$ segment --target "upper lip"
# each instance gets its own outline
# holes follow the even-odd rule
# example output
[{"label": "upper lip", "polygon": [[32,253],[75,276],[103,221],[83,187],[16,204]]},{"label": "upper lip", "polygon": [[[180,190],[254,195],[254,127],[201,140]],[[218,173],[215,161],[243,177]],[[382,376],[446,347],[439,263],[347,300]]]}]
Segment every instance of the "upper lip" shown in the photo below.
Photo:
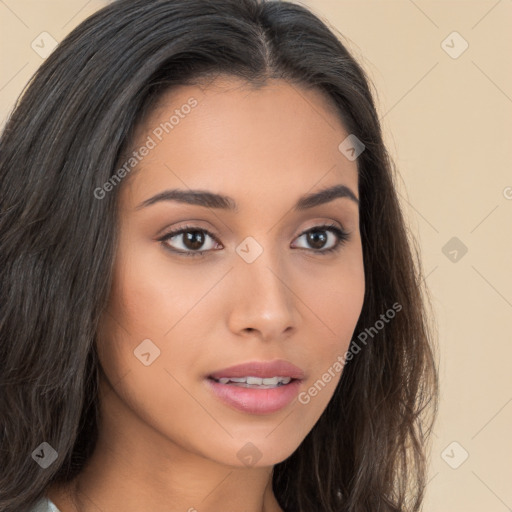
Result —
[{"label": "upper lip", "polygon": [[233,377],[238,378],[250,376],[265,378],[269,378],[277,376],[285,377],[289,377],[293,379],[304,379],[305,375],[303,370],[289,362],[284,360],[276,360],[272,361],[253,361],[228,367],[209,374],[209,377],[216,379]]}]

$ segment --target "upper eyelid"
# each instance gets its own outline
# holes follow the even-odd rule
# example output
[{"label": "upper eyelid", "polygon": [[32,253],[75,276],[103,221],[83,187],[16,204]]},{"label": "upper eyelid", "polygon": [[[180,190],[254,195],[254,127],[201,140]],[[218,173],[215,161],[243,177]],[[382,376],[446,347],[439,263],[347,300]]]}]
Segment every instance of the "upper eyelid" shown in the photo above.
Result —
[{"label": "upper eyelid", "polygon": [[[221,243],[218,236],[210,230],[199,226],[185,225],[185,226],[169,230],[168,232],[163,234],[158,240],[163,241],[185,233],[189,231],[197,231],[204,232],[213,238],[217,243]],[[343,225],[338,226],[333,222],[326,221],[322,222],[320,222],[312,226],[301,231],[294,239],[316,229],[322,229],[327,231],[337,229],[341,231],[345,235],[349,236],[352,233],[346,229]],[[336,236],[340,236],[337,233]]]},{"label": "upper eyelid", "polygon": [[161,240],[179,235],[189,231],[197,231],[204,232],[213,238],[218,242],[220,242],[218,236],[209,229],[198,226],[185,225],[185,226],[169,230],[169,231],[163,234],[158,239]]}]

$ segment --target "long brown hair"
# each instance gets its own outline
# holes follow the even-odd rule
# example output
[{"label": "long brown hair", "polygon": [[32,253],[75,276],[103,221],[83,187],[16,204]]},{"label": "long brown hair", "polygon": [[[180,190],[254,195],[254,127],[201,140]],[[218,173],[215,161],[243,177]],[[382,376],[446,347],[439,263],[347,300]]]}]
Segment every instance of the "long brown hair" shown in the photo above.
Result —
[{"label": "long brown hair", "polygon": [[[60,43],[35,74],[8,121],[0,142],[0,511],[26,512],[53,482],[67,482],[76,477],[93,451],[98,433],[98,360],[94,340],[110,288],[115,248],[118,187],[100,200],[92,193],[111,178],[137,124],[163,92],[176,85],[191,84],[217,74],[232,75],[260,87],[269,78],[281,78],[300,87],[319,89],[330,99],[348,133],[355,135],[366,147],[358,157],[360,220],[366,287],[363,307],[350,347],[355,356],[347,362],[331,401],[315,426],[292,455],[274,467],[272,486],[281,507],[288,512],[410,512],[420,510],[426,484],[427,444],[437,410],[438,380],[434,350],[435,337],[428,310],[429,301],[415,239],[408,232],[395,189],[396,172],[385,147],[367,75],[332,30],[305,7],[284,1],[244,0],[117,0],[88,18]],[[35,462],[34,452],[44,441],[57,452],[58,458],[45,469]],[[402,307],[380,328],[377,323],[395,303]]]}]

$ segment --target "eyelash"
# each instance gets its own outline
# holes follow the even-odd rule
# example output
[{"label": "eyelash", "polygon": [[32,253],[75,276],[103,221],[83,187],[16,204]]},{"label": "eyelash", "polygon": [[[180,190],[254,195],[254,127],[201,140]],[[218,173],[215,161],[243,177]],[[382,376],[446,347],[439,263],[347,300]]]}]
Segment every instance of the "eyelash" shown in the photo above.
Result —
[{"label": "eyelash", "polygon": [[[218,243],[220,243],[215,235],[206,229],[188,225],[168,233],[157,240],[162,243],[165,249],[182,256],[192,257],[201,256],[205,253],[209,252],[212,250],[196,251],[183,251],[170,248],[166,241],[180,234],[191,232],[198,232],[205,233]],[[298,238],[311,232],[320,231],[329,231],[335,234],[338,238],[338,240],[334,246],[328,249],[323,250],[317,249],[312,249],[312,252],[323,255],[336,252],[341,249],[343,244],[350,239],[350,235],[346,232],[334,224],[323,224],[309,229],[300,234]]]}]

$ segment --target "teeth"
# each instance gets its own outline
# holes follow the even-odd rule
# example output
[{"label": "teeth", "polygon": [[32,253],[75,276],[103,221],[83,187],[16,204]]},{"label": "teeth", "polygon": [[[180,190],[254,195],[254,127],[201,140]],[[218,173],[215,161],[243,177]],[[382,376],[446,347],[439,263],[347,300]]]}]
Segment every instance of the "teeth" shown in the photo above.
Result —
[{"label": "teeth", "polygon": [[[246,379],[246,383],[250,385],[261,385],[263,384],[263,380],[262,378],[254,377],[247,377]],[[268,379],[267,379],[265,380],[270,380]],[[277,382],[276,383],[277,385]]]},{"label": "teeth", "polygon": [[217,381],[225,385],[229,382],[240,383],[244,383],[250,385],[276,386],[280,384],[287,384],[291,381],[291,377],[280,377],[278,376],[270,378],[263,378],[248,376],[249,377],[235,378],[221,378]]}]

